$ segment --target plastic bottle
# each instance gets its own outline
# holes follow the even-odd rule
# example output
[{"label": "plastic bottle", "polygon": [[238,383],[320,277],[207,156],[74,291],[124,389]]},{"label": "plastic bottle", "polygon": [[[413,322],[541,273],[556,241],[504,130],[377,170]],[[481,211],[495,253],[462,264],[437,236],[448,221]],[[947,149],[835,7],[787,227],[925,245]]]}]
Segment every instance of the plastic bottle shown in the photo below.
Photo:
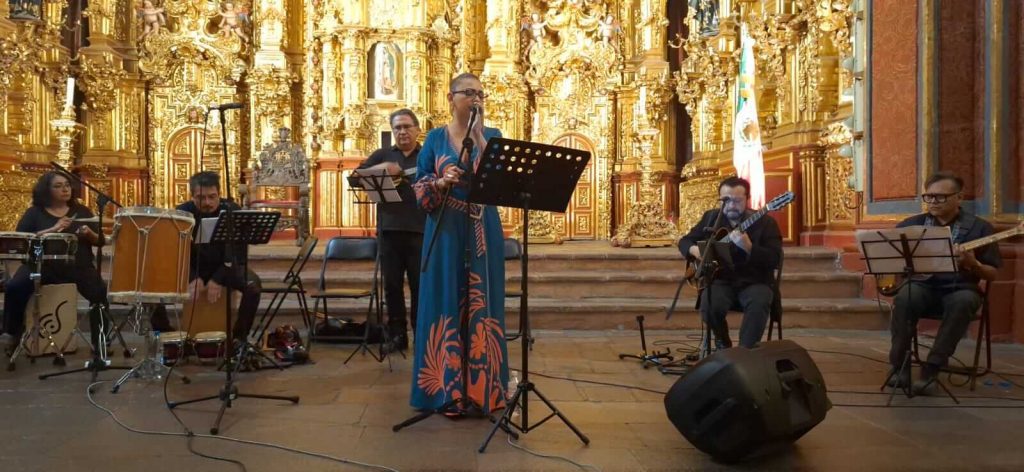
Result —
[{"label": "plastic bottle", "polygon": [[153,343],[155,343],[153,351],[154,353],[154,360],[160,364],[164,366],[164,353],[163,344],[160,338],[160,331],[154,331]]}]

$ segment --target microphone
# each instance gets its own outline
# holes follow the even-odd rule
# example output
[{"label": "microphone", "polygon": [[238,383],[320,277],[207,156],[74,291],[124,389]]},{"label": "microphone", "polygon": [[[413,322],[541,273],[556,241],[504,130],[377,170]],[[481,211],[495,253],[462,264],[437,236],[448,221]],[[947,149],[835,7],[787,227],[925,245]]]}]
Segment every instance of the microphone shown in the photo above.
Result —
[{"label": "microphone", "polygon": [[480,112],[480,106],[475,104],[470,107],[471,114],[468,126],[468,129],[472,129],[474,126]]},{"label": "microphone", "polygon": [[237,109],[241,109],[245,107],[245,103],[239,102],[232,102],[234,103],[229,103],[217,105],[210,105],[209,109],[213,110],[214,109],[223,111],[224,110]]}]

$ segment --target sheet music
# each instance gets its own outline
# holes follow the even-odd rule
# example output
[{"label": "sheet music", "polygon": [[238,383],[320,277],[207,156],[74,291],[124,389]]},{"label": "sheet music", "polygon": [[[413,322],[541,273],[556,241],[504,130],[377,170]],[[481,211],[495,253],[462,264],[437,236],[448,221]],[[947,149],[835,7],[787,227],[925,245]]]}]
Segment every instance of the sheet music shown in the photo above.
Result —
[{"label": "sheet music", "polygon": [[913,255],[914,271],[921,274],[957,272],[953,250],[950,228],[945,226],[918,226],[873,230],[857,230],[855,234],[859,249],[868,264],[868,272],[877,274],[896,273],[903,273],[906,265],[900,242],[900,235],[906,235]]},{"label": "sheet music", "polygon": [[209,243],[214,231],[214,229],[219,218],[219,217],[214,217],[202,218],[197,239],[197,244],[205,244]]},{"label": "sheet music", "polygon": [[[401,202],[401,197],[397,190],[391,177],[383,167],[376,169],[360,169],[358,179],[359,184],[374,203],[386,203]],[[382,191],[377,193],[376,188],[379,182]]]}]

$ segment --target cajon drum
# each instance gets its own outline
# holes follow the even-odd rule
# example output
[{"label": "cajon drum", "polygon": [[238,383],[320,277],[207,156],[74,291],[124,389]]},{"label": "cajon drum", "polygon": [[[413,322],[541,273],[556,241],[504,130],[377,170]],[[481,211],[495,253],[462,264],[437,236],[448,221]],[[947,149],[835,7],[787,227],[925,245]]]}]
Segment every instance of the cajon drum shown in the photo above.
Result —
[{"label": "cajon drum", "polygon": [[[77,340],[73,335],[78,320],[77,315],[78,292],[75,284],[55,284],[51,285],[43,285],[40,290],[39,307],[39,317],[40,326],[49,332],[58,349],[64,346],[64,353],[69,353],[77,350]],[[48,339],[40,332],[32,335],[27,341],[26,355],[33,357],[55,354],[55,350],[50,344]],[[26,333],[32,333],[36,318],[36,302],[31,297],[25,311]]]},{"label": "cajon drum", "polygon": [[[227,332],[223,291],[221,298],[212,304],[208,301],[206,288],[199,288],[193,304],[193,297],[189,297],[184,303],[181,316],[179,331],[187,331],[189,338],[194,338],[196,334],[204,332]],[[232,297],[232,325],[237,321],[237,310],[240,299],[240,293],[231,289]]]}]

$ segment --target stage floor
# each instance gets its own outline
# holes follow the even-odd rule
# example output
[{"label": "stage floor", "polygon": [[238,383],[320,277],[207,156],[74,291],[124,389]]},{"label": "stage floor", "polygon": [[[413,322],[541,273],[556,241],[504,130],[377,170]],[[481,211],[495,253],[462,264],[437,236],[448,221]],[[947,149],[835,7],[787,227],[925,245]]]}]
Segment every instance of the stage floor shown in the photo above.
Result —
[{"label": "stage floor", "polygon": [[[606,471],[681,470],[1024,470],[1020,431],[1024,430],[1024,401],[979,399],[970,396],[1024,397],[1024,387],[999,385],[1004,380],[991,375],[980,381],[976,392],[954,387],[965,407],[952,408],[949,398],[896,398],[892,409],[840,405],[884,405],[886,397],[877,394],[887,366],[863,358],[833,353],[811,352],[826,379],[834,406],[825,421],[783,453],[737,466],[718,465],[688,443],[668,422],[660,393],[532,376],[531,380],[592,440],[589,447],[582,446],[567,427],[553,419],[518,442],[540,453],[563,455]],[[299,404],[241,398],[227,412],[221,431],[224,436],[268,443],[404,470],[578,470],[575,466],[558,460],[535,457],[511,447],[500,432],[484,455],[476,452],[491,423],[483,419],[454,421],[436,416],[395,434],[390,427],[415,413],[408,406],[411,360],[394,357],[394,370],[359,355],[347,366],[341,364],[352,348],[338,345],[315,345],[313,352],[316,363],[278,371],[243,373],[238,384],[242,392],[302,396]],[[47,357],[32,365],[22,358],[15,373],[0,371],[0,469],[11,471],[241,471],[238,466],[190,455],[185,438],[136,434],[121,428],[105,413],[88,403],[86,373],[40,381],[35,376],[53,369]],[[665,392],[677,378],[617,358],[618,353],[640,350],[636,331],[540,331],[531,359],[532,372],[634,386]],[[161,384],[130,381],[118,395],[109,393],[110,382],[103,384],[93,398],[135,429],[181,433],[182,429],[164,406]],[[198,438],[192,444],[197,451],[241,461],[249,471],[371,470],[269,448]],[[786,335],[808,349],[856,354],[879,360],[886,358],[887,334],[875,331],[789,330]],[[189,366],[182,368],[193,377],[192,385],[171,380],[169,394],[175,401],[216,393],[224,376],[207,367]],[[207,433],[220,403],[206,402],[176,409],[184,422],[198,433]],[[1024,373],[1024,345],[996,345],[994,356],[998,372]],[[696,333],[659,331],[649,334],[648,341],[683,339]],[[510,344],[511,366],[520,365],[519,343]],[[544,406],[532,401],[531,420],[539,419]],[[70,364],[79,366],[86,353],[82,348]],[[973,352],[973,342],[963,341],[960,353]],[[100,379],[115,379],[119,374],[107,371]],[[1015,409],[991,408],[997,405],[1019,407]],[[1024,385],[1024,377],[1008,377]]]}]

